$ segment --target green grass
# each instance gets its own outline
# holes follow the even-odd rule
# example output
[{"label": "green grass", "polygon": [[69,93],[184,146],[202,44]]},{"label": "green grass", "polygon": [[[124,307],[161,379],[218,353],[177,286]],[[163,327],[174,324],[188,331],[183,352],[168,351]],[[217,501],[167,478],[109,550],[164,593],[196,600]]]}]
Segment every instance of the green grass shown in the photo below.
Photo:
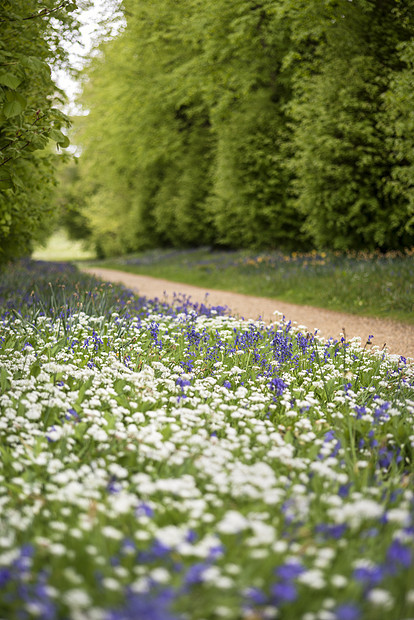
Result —
[{"label": "green grass", "polygon": [[276,252],[256,254],[244,251],[220,252],[203,248],[195,250],[158,250],[95,262],[90,264],[211,288],[227,290],[250,295],[268,297],[299,304],[304,304],[371,317],[387,318],[414,324],[414,252],[379,254],[358,253],[360,254],[317,253],[284,255]]},{"label": "green grass", "polygon": [[70,240],[65,230],[62,229],[55,232],[49,239],[46,245],[37,247],[33,254],[33,260],[58,261],[74,261],[95,259],[95,253],[84,248],[82,241]]}]

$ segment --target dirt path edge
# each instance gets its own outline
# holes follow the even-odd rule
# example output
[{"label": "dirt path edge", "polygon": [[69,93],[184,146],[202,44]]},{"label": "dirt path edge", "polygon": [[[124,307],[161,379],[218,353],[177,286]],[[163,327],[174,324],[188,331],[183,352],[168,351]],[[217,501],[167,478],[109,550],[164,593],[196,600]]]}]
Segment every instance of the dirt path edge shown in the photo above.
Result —
[{"label": "dirt path edge", "polygon": [[312,333],[317,329],[320,336],[326,339],[331,337],[337,339],[344,333],[347,339],[359,337],[363,346],[369,335],[373,335],[372,346],[382,349],[384,345],[389,354],[414,359],[414,326],[394,321],[359,316],[308,306],[302,306],[273,299],[252,296],[225,291],[209,289],[146,276],[137,275],[111,269],[90,267],[81,270],[107,281],[121,283],[138,294],[147,298],[172,299],[174,293],[180,293],[190,297],[192,301],[216,305],[227,306],[233,315],[255,320],[260,318],[266,322],[276,321],[278,317],[275,313],[279,313],[294,323]]}]

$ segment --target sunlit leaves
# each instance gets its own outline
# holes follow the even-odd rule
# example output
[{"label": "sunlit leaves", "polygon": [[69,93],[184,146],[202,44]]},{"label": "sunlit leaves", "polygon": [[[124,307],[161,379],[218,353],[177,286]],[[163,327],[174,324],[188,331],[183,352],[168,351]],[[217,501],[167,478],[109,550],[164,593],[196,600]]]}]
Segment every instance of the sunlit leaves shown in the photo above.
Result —
[{"label": "sunlit leaves", "polygon": [[69,146],[70,142],[67,136],[63,134],[60,130],[55,129],[51,129],[49,133],[49,138],[55,141],[60,147],[65,148]]},{"label": "sunlit leaves", "polygon": [[102,256],[160,245],[180,246],[219,244],[235,247],[289,248],[310,245],[321,248],[401,248],[412,244],[413,201],[412,194],[412,61],[408,57],[414,34],[414,5],[373,0],[333,1],[259,0],[218,0],[213,3],[129,0],[124,3],[126,27],[115,41],[104,42],[86,70],[82,101],[89,114],[79,120],[79,141],[83,147],[81,174],[94,241]]}]

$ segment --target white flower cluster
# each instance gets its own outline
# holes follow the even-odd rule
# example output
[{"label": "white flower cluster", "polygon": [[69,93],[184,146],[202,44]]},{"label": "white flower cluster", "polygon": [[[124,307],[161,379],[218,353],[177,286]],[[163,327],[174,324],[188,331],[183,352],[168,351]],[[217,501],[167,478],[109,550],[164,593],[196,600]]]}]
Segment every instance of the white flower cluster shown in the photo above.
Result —
[{"label": "white flower cluster", "polygon": [[[44,602],[34,587],[44,577],[42,567],[48,566],[47,598],[56,609],[56,617],[105,618],[106,611],[124,606],[128,589],[137,597],[151,596],[163,606],[162,589],[168,585],[177,593],[172,605],[178,618],[252,617],[277,618],[283,607],[286,618],[341,618],[335,610],[348,595],[361,597],[354,603],[373,617],[380,606],[391,618],[396,600],[406,595],[406,612],[414,615],[413,591],[395,591],[401,570],[413,572],[413,521],[412,460],[414,416],[414,369],[378,351],[367,355],[354,342],[350,346],[314,340],[304,352],[297,345],[295,331],[288,333],[284,323],[271,326],[224,317],[169,317],[158,314],[130,321],[126,337],[116,321],[79,315],[68,342],[58,338],[57,326],[46,318],[35,328],[5,319],[2,326],[4,346],[0,349],[0,578],[9,590],[9,614],[22,606],[27,613],[41,616]],[[192,587],[202,588],[205,610],[197,610],[190,604]],[[372,566],[388,564],[390,571],[382,570],[381,579],[374,581]],[[372,563],[356,570],[354,562],[363,553]],[[17,598],[20,583],[28,583],[26,601]],[[156,324],[161,348],[150,334]]]}]

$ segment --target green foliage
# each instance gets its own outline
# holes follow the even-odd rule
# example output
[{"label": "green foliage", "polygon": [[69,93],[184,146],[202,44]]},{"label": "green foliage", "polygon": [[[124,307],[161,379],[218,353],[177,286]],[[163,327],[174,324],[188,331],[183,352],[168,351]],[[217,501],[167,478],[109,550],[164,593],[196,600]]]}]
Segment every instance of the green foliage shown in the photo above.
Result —
[{"label": "green foliage", "polygon": [[289,76],[279,75],[280,63],[287,44],[283,28],[276,37],[274,2],[263,2],[260,7],[243,1],[230,6],[225,1],[209,6],[195,2],[156,2],[149,5],[133,0],[125,4],[126,28],[118,40],[103,44],[88,68],[82,101],[89,112],[80,131],[80,138],[83,148],[85,186],[96,184],[88,205],[88,215],[96,242],[106,255],[162,244],[177,246],[204,245],[208,243],[265,247],[298,243],[300,218],[292,210],[286,191],[289,174],[283,164],[282,146],[288,134],[283,108],[289,89]]},{"label": "green foliage", "polygon": [[125,27],[115,40],[103,42],[85,70],[82,102],[88,113],[78,124],[78,139],[82,147],[81,184],[86,194],[86,213],[98,253],[108,256],[161,245],[183,247],[211,244],[237,248],[362,248],[399,249],[413,244],[413,126],[412,108],[414,1],[402,3],[389,0],[311,0],[301,3],[291,0],[217,0],[213,3],[202,3],[198,0],[160,1],[124,0]]},{"label": "green foliage", "polygon": [[86,216],[84,214],[83,210],[85,203],[85,196],[80,183],[80,178],[78,164],[78,158],[75,158],[69,162],[63,160],[57,168],[57,185],[54,189],[53,196],[53,202],[59,213],[59,224],[67,230],[68,235],[70,240],[80,239],[84,240],[89,238],[91,233]]},{"label": "green foliage", "polygon": [[231,114],[230,119],[221,125],[217,154],[214,193],[211,199],[219,240],[233,247],[269,248],[282,247],[288,248],[303,247],[304,240],[300,233],[301,218],[293,211],[287,190],[290,176],[285,167],[281,145],[287,132],[283,115],[277,112],[277,106],[271,100],[268,89],[262,89],[250,94]]},{"label": "green foliage", "polygon": [[50,204],[50,189],[53,172],[52,164],[54,157],[48,145],[50,139],[63,149],[69,145],[69,140],[62,130],[69,123],[68,119],[56,106],[62,103],[61,93],[57,91],[51,75],[51,65],[60,66],[65,60],[65,54],[60,43],[62,36],[69,37],[75,35],[75,23],[70,13],[77,6],[72,1],[45,0],[41,3],[31,0],[21,3],[1,0],[0,7],[0,194],[0,262],[29,252],[33,241],[42,238],[47,232],[47,222],[51,222],[53,209]]},{"label": "green foliage", "polygon": [[[393,75],[400,70],[401,62],[397,49],[399,40],[414,35],[414,22],[401,22],[401,15],[393,10],[393,2],[360,1],[349,3],[334,2],[321,9],[321,2],[314,3],[314,14],[322,17],[316,56],[303,61],[296,73],[294,95],[290,104],[294,128],[292,167],[295,176],[296,206],[306,217],[306,228],[317,247],[329,247],[337,249],[358,248],[396,248],[413,243],[414,237],[407,228],[407,199],[405,190],[394,191],[390,184],[396,162],[393,146],[387,138],[387,133],[393,130],[393,112],[384,108],[384,100]],[[302,15],[294,17],[299,31],[310,39],[314,36],[313,22],[302,21]]]},{"label": "green foliage", "polygon": [[387,123],[385,129],[388,135],[388,148],[393,150],[394,162],[391,178],[387,181],[390,193],[397,201],[401,196],[404,200],[404,233],[408,238],[412,238],[414,233],[414,40],[399,45],[400,58],[404,64],[400,71],[394,74],[385,98]]},{"label": "green foliage", "polygon": [[[92,193],[88,203],[88,215],[96,248],[105,255],[125,252],[129,249],[150,247],[160,243],[192,245],[209,238],[207,217],[203,205],[203,199],[208,187],[209,150],[213,141],[208,129],[208,119],[201,111],[195,116],[191,107],[179,100],[181,96],[169,74],[185,57],[180,41],[170,40],[170,31],[179,39],[182,13],[186,7],[171,3],[159,2],[146,6],[137,4],[127,17],[128,25],[122,36],[101,46],[101,54],[92,61],[87,73],[89,80],[84,89],[83,102],[89,112],[79,130],[80,140],[84,148],[82,155],[85,187]],[[153,22],[157,23],[160,31],[150,29]]]}]

